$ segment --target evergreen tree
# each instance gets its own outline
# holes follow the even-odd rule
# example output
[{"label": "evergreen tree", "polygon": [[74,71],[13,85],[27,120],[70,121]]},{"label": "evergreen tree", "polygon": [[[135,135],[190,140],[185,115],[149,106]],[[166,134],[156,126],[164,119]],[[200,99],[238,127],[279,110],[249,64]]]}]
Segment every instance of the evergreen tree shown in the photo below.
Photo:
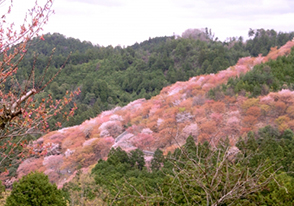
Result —
[{"label": "evergreen tree", "polygon": [[272,137],[278,137],[280,134],[278,130],[269,125],[263,128],[260,128],[258,132],[259,136],[260,136],[259,139],[267,138]]},{"label": "evergreen tree", "polygon": [[289,129],[286,129],[282,135],[281,134],[281,138],[288,139],[288,140],[292,140],[294,135],[293,131]]},{"label": "evergreen tree", "polygon": [[142,170],[145,164],[144,155],[144,153],[139,149],[137,149],[130,152],[130,159],[131,167],[134,167],[140,169],[138,170]]},{"label": "evergreen tree", "polygon": [[119,147],[117,148],[112,148],[109,153],[108,156],[107,162],[110,164],[115,165],[119,163],[128,163],[130,162],[130,158],[129,158],[127,153]]},{"label": "evergreen tree", "polygon": [[160,149],[157,149],[154,154],[153,157],[153,159],[151,161],[151,167],[152,171],[158,171],[161,167],[164,162],[164,158],[163,153]]},{"label": "evergreen tree", "polygon": [[185,148],[187,153],[190,154],[195,154],[196,152],[196,146],[194,138],[190,135],[186,140]]},{"label": "evergreen tree", "polygon": [[7,198],[5,206],[20,206],[18,205],[27,206],[64,206],[67,204],[63,198],[60,190],[58,190],[56,185],[49,182],[48,176],[38,172],[34,172],[29,174],[13,184],[13,188],[9,197]]}]

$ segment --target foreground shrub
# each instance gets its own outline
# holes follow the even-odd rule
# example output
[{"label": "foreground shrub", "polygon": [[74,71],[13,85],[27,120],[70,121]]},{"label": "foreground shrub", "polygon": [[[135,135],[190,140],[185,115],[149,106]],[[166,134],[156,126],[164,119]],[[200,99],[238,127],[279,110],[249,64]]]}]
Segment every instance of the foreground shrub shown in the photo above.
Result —
[{"label": "foreground shrub", "polygon": [[58,190],[56,185],[49,182],[48,176],[38,172],[34,172],[29,174],[13,184],[13,188],[10,195],[7,199],[5,206],[20,206],[18,205],[27,206],[55,206],[64,206],[67,204],[63,198],[60,190]]}]

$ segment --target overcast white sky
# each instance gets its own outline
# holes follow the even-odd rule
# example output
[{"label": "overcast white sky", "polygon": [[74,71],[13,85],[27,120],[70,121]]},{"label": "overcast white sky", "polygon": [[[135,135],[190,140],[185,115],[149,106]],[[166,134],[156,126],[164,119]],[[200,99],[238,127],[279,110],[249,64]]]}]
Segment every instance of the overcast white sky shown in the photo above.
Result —
[{"label": "overcast white sky", "polygon": [[[247,38],[249,28],[258,29],[258,28],[271,29],[285,32],[294,31],[294,0],[245,0],[183,0],[54,0],[54,6],[55,14],[50,17],[49,22],[44,29],[45,33],[49,32],[52,33],[57,32],[63,34],[67,37],[72,37],[87,41],[104,46],[112,45],[115,46],[119,45],[124,46],[131,45],[137,42],[139,43],[151,37],[166,36],[170,36],[174,34],[181,35],[186,29],[193,28],[211,28],[216,37],[224,41],[226,37],[241,36]],[[13,17],[15,22],[18,18],[23,20],[23,15],[22,11],[27,11],[31,2],[36,0],[14,0],[14,12],[17,13]]]}]

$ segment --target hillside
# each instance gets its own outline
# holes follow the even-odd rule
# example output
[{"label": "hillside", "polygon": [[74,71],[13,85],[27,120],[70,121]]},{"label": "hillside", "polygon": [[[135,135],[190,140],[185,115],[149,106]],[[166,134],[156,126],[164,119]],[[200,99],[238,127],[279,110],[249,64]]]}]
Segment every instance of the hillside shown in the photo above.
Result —
[{"label": "hillside", "polygon": [[[211,38],[208,31],[204,32],[196,29],[187,31],[180,38],[168,37],[156,37],[126,48],[110,46],[106,47],[94,46],[89,42],[82,42],[76,39],[66,37],[57,33],[44,35],[44,41],[37,38],[32,40],[24,60],[21,64],[17,82],[25,82],[34,64],[37,76],[42,76],[44,69],[48,63],[52,49],[55,48],[55,52],[52,58],[48,74],[45,79],[56,72],[61,65],[65,64],[65,68],[45,90],[42,94],[35,96],[38,103],[48,94],[52,95],[53,99],[60,99],[67,91],[71,92],[80,89],[81,93],[74,100],[78,108],[69,121],[65,121],[61,114],[50,120],[49,125],[52,130],[58,129],[55,123],[60,122],[62,127],[66,127],[80,124],[87,119],[95,117],[103,111],[109,110],[117,106],[124,106],[133,101],[140,98],[148,99],[158,94],[165,87],[179,81],[186,81],[195,76],[205,74],[215,73],[237,63],[239,58],[251,55],[255,57],[259,54],[267,55],[271,47],[279,48],[294,37],[294,33],[284,33],[260,29],[253,31],[253,36],[244,42],[242,38],[231,38],[224,42]],[[5,88],[9,89],[11,85],[7,84]],[[73,105],[69,105],[67,113]],[[67,62],[67,57],[71,53]]]},{"label": "hillside", "polygon": [[[267,55],[271,47],[278,49],[294,37],[294,32],[288,33],[277,32],[273,30],[256,29],[250,31],[251,37],[244,42],[242,37],[234,37],[222,42],[212,38],[208,30],[189,29],[183,33],[181,37],[161,37],[151,38],[141,43],[137,43],[127,48],[93,45],[89,42],[82,42],[77,39],[69,38],[57,33],[44,35],[42,39],[36,38],[31,41],[24,60],[19,66],[19,71],[16,76],[20,86],[24,86],[33,68],[35,68],[36,81],[36,88],[43,81],[49,81],[49,77],[55,74],[61,65],[65,64],[63,70],[43,92],[35,96],[35,105],[38,106],[44,98],[50,95],[54,101],[59,100],[68,92],[78,93],[62,113],[58,114],[49,120],[49,127],[51,131],[57,129],[81,124],[86,120],[93,118],[104,111],[110,110],[118,106],[122,107],[137,99],[143,98],[147,100],[159,94],[163,88],[178,81],[186,81],[198,75],[215,73],[237,63],[238,59],[250,55],[255,57],[260,53]],[[231,78],[228,85],[221,85],[209,91],[209,97],[215,100],[222,99],[226,96],[251,94],[251,96],[264,95],[271,91],[278,91],[284,88],[292,89],[291,65],[280,74],[280,65],[289,64],[282,59],[276,65],[270,66],[274,72],[262,68],[247,76],[242,80]],[[12,143],[19,145],[11,154],[9,148],[0,150],[10,158],[0,157],[1,165],[0,172],[5,172],[8,168],[10,177],[15,176],[19,164],[22,160],[23,147],[17,143],[21,137],[17,137]],[[15,79],[4,82],[4,90],[8,92]],[[35,140],[41,136],[33,135],[25,138],[27,142]],[[275,74],[279,74],[270,85],[273,89],[266,85]],[[72,107],[77,108],[72,116],[66,114],[72,114]],[[0,147],[10,142],[2,141]],[[70,59],[66,60],[71,52]],[[55,52],[51,55],[53,48]],[[49,65],[48,70],[44,69]]]},{"label": "hillside", "polygon": [[226,84],[229,79],[253,70],[255,65],[261,64],[285,55],[293,59],[294,54],[289,52],[294,45],[294,41],[290,41],[278,49],[272,49],[267,56],[249,57],[239,58],[237,64],[215,74],[200,75],[183,82],[178,82],[162,89],[159,95],[155,96],[148,100],[144,99],[138,99],[123,107],[117,107],[111,110],[103,112],[96,117],[86,121],[79,125],[58,130],[47,134],[35,141],[32,146],[36,153],[47,153],[43,156],[34,155],[23,162],[19,167],[17,171],[19,178],[31,171],[37,170],[42,171],[61,187],[66,182],[71,179],[79,168],[87,168],[101,158],[106,158],[110,149],[118,146],[127,151],[139,148],[145,151],[147,161],[158,147],[166,154],[185,143],[187,136],[192,135],[195,141],[200,143],[207,141],[214,147],[220,140],[228,137],[231,145],[235,144],[239,138],[245,135],[251,130],[256,131],[260,128],[270,124],[281,132],[287,129],[294,129],[293,103],[294,92],[286,89],[253,98],[249,98],[245,95],[230,93],[217,100],[209,98],[208,92],[219,85]]}]

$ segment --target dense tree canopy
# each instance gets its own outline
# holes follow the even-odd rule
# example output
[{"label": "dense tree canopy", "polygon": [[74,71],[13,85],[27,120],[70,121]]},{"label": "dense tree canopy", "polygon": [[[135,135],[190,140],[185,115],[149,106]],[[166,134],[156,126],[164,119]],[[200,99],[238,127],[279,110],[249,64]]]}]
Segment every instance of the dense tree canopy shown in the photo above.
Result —
[{"label": "dense tree canopy", "polygon": [[36,173],[31,173],[21,179],[13,184],[13,188],[10,195],[6,201],[6,206],[17,206],[21,205],[28,206],[41,206],[39,205],[48,206],[65,206],[66,202],[62,196],[61,191],[57,189],[57,186],[50,183],[48,177],[42,173],[34,172]]},{"label": "dense tree canopy", "polygon": [[244,94],[244,93],[250,97],[256,97],[260,95],[266,95],[270,92],[274,92],[278,91],[282,89],[287,89],[294,90],[294,50],[292,47],[291,53],[286,56],[278,57],[277,60],[273,60],[266,63],[255,66],[252,70],[241,76],[240,77],[232,78],[225,84],[211,90],[209,94],[211,98],[217,98],[217,96],[221,97],[222,95],[220,93],[232,95],[233,94]]}]

